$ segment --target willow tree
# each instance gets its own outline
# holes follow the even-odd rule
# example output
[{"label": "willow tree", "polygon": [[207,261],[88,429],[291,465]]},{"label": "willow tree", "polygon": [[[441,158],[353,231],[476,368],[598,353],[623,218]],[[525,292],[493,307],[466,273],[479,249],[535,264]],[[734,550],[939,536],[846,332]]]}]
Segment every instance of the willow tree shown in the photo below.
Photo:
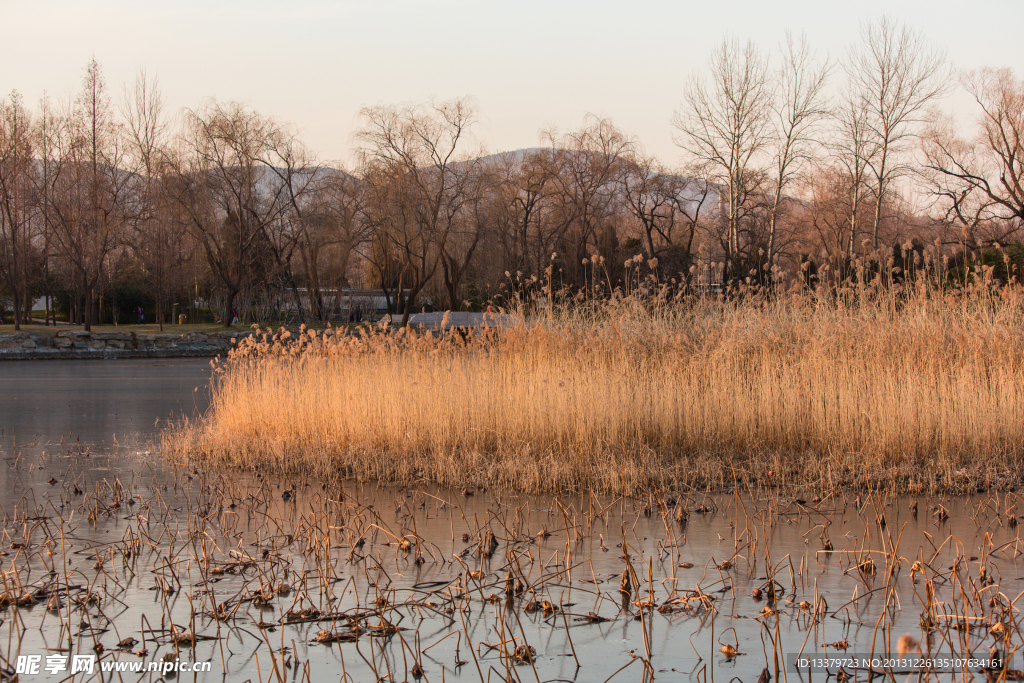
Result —
[{"label": "willow tree", "polygon": [[178,207],[189,232],[202,249],[213,274],[225,292],[224,325],[230,327],[234,305],[239,294],[257,275],[257,247],[266,244],[268,225],[282,217],[289,204],[288,195],[276,175],[267,172],[265,165],[277,132],[275,122],[235,102],[223,104],[211,102],[203,109],[186,111],[184,129],[169,160],[170,176],[168,188]]},{"label": "willow tree", "polygon": [[418,106],[378,106],[362,110],[364,126],[358,133],[368,200],[366,212],[375,235],[386,253],[396,254],[401,263],[396,300],[404,301],[402,324],[406,324],[419,296],[438,270],[449,238],[456,227],[473,187],[478,162],[462,153],[476,111],[468,99],[455,100]]}]

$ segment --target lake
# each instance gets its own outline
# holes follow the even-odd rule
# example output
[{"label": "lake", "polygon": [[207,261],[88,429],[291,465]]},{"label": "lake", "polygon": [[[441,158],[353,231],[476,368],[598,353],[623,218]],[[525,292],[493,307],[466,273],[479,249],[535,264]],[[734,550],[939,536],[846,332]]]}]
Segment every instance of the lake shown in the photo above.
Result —
[{"label": "lake", "polygon": [[[559,496],[443,488],[421,482],[400,487],[296,477],[288,480],[202,468],[153,454],[151,440],[162,421],[200,414],[207,404],[208,361],[57,361],[0,363],[0,450],[4,459],[2,566],[4,582],[0,629],[0,666],[12,675],[19,657],[97,657],[92,676],[112,680],[102,664],[201,662],[211,673],[176,673],[180,680],[281,681],[449,681],[709,681],[824,680],[839,673],[868,681],[868,671],[848,663],[873,658],[875,678],[924,680],[922,658],[930,655],[934,680],[951,680],[966,667],[978,672],[994,646],[1013,669],[1022,669],[1019,599],[1024,593],[1018,521],[1024,510],[1016,493],[928,499],[864,492],[742,489],[711,494],[697,490],[655,492],[626,499],[567,492]],[[886,660],[902,651],[917,661]],[[132,676],[157,681],[154,671]]]},{"label": "lake", "polygon": [[156,421],[201,413],[209,403],[207,387],[211,369],[209,359],[135,359],[129,360],[61,360],[0,362],[0,428],[3,432],[3,447],[14,448],[16,441],[26,447],[33,443],[42,448],[64,440],[104,448],[118,441],[151,435],[157,428]]}]

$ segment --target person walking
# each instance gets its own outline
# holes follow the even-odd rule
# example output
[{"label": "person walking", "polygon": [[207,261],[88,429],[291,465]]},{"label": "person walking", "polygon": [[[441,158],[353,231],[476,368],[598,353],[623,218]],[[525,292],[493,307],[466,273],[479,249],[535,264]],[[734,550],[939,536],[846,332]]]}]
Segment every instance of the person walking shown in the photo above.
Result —
[{"label": "person walking", "polygon": [[140,325],[144,324],[144,309],[140,305],[137,309],[138,324]]}]

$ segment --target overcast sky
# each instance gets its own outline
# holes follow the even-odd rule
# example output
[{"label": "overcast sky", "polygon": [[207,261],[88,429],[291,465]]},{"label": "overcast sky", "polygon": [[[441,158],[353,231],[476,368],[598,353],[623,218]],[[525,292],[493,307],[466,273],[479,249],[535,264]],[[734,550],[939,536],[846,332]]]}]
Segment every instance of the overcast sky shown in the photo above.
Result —
[{"label": "overcast sky", "polygon": [[921,30],[928,39],[945,50],[956,67],[1009,66],[1024,76],[1024,52],[1018,36],[1024,21],[1023,0],[862,0],[844,3],[817,0],[639,1],[615,3],[602,1],[349,0],[345,1],[175,0],[169,2],[0,0],[4,4],[0,94],[16,88],[33,105],[44,91],[59,97],[79,88],[85,64],[95,54],[114,96],[142,68],[158,76],[170,110],[196,106],[208,97],[245,102],[261,112],[296,124],[304,141],[324,159],[349,160],[360,107],[381,103],[402,103],[471,95],[479,107],[478,135],[490,152],[536,146],[541,128],[577,128],[587,113],[607,115],[670,164],[679,159],[669,122],[689,73],[704,67],[711,50],[727,35],[753,40],[767,50],[776,48],[786,29],[806,33],[817,50],[839,58],[858,36],[859,23],[886,14]]}]

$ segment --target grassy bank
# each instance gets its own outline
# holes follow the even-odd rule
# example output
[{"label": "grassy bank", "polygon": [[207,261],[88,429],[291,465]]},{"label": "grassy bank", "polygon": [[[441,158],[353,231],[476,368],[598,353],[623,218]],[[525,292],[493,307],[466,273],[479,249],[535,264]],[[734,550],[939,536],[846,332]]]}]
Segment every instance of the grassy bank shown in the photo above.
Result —
[{"label": "grassy bank", "polygon": [[164,432],[164,449],[204,460],[282,474],[299,471],[393,481],[430,480],[453,486],[491,485],[532,491],[587,487],[609,492],[634,492],[648,486],[730,485],[735,479],[766,484],[888,486],[919,492],[1020,485],[1024,455],[1024,291],[1012,287],[941,297],[925,289],[909,296],[860,294],[846,301],[804,294],[769,300],[642,302],[638,297],[599,306],[578,305],[524,321],[513,329],[459,338],[370,329],[359,336],[309,331],[300,338],[281,334],[242,345],[217,375],[211,411],[200,420]]}]

